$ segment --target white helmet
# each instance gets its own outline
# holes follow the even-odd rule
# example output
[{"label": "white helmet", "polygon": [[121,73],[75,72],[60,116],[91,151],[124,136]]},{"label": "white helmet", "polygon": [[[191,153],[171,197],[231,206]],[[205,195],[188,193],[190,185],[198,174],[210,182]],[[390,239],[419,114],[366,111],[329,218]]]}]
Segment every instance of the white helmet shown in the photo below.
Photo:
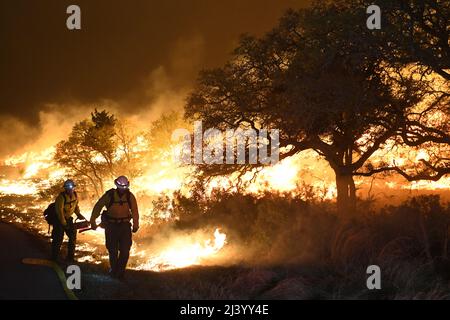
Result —
[{"label": "white helmet", "polygon": [[120,176],[114,180],[114,182],[117,188],[122,189],[128,189],[130,184],[129,180],[124,176]]}]

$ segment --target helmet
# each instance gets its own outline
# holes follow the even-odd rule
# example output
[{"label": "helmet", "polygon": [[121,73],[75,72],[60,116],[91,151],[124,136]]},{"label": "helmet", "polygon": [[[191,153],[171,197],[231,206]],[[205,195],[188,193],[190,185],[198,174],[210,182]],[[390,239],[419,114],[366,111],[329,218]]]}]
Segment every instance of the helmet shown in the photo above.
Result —
[{"label": "helmet", "polygon": [[115,185],[120,189],[128,189],[130,184],[128,178],[124,176],[120,176],[114,180]]},{"label": "helmet", "polygon": [[69,179],[64,182],[64,189],[69,190],[73,190],[76,186],[76,185],[73,180]]}]

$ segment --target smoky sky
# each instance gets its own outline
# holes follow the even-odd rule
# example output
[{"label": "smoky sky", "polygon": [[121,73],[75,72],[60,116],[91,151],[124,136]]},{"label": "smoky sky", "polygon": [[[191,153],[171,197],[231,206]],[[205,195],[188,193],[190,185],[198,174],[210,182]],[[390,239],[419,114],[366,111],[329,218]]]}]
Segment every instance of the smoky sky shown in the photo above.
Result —
[{"label": "smoky sky", "polygon": [[[61,104],[71,101],[87,104],[105,99],[133,102],[126,105],[130,112],[137,112],[144,105],[143,100],[158,94],[143,88],[146,78],[159,67],[164,68],[169,86],[174,89],[187,86],[194,82],[199,70],[217,67],[225,62],[236,45],[240,35],[244,33],[260,35],[273,27],[286,9],[304,7],[307,0],[169,0],[149,1],[73,0],[69,1],[57,0],[1,0],[0,5],[0,117],[11,117],[32,127],[39,126],[38,113],[50,104]],[[81,7],[81,30],[70,31],[66,28],[67,8],[71,3]],[[189,66],[191,51],[195,49],[198,63]]]}]

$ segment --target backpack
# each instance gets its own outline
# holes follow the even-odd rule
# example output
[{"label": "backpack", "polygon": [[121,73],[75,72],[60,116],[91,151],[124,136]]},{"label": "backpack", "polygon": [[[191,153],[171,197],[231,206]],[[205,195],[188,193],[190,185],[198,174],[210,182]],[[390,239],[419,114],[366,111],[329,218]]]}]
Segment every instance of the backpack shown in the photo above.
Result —
[{"label": "backpack", "polygon": [[[108,194],[109,198],[109,202],[107,206],[107,210],[108,209],[116,202],[114,202],[114,195],[115,189],[111,189],[106,192]],[[128,190],[126,190],[126,198],[128,205],[128,206],[131,210],[131,192]],[[121,201],[117,202],[116,203],[120,203],[122,206],[123,202]]]},{"label": "backpack", "polygon": [[[101,223],[103,224],[107,224],[108,222],[108,210],[115,202],[114,201],[114,195],[115,189],[111,189],[106,192],[106,193],[109,197],[109,202],[107,206],[107,210],[104,210],[101,214]],[[126,197],[129,209],[131,210],[131,193],[128,189],[126,192]],[[121,201],[118,202],[115,203],[121,203],[122,204],[124,203]],[[130,217],[131,219],[131,214]]]},{"label": "backpack", "polygon": [[[49,225],[54,225],[57,221],[56,207],[55,202],[51,202],[45,210],[44,209],[43,215],[45,219]],[[70,203],[77,200],[77,195],[75,191],[74,190],[75,200],[72,201],[68,203]],[[64,202],[64,207],[67,203],[66,198],[63,194]],[[64,193],[63,191],[60,195]]]}]

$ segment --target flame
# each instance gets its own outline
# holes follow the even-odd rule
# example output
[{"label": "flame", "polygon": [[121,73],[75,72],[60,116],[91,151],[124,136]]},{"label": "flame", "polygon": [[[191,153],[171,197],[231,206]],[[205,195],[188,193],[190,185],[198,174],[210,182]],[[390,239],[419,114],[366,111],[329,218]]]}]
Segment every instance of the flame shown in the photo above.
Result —
[{"label": "flame", "polygon": [[26,179],[32,178],[39,174],[44,170],[52,167],[53,165],[52,160],[55,147],[50,147],[43,150],[36,152],[34,151],[26,152],[22,154],[14,156],[11,156],[4,160],[4,164],[8,166],[26,166],[23,174],[23,178]]},{"label": "flame", "polygon": [[226,234],[221,232],[219,228],[216,228],[213,240],[209,239],[204,240],[201,242],[192,242],[191,237],[180,237],[174,240],[172,244],[156,255],[150,256],[147,262],[137,267],[138,270],[145,270],[160,271],[183,268],[185,267],[202,264],[205,260],[213,258],[224,246],[226,243]]},{"label": "flame", "polygon": [[[252,183],[248,186],[246,193],[259,193],[270,190],[286,192],[295,192],[299,182],[305,182],[316,188],[323,189],[324,199],[333,199],[336,195],[336,189],[334,183],[334,176],[324,160],[319,160],[314,156],[312,151],[306,151],[299,154],[285,159],[275,165],[263,169]],[[11,156],[3,161],[4,166],[17,168],[20,174],[20,178],[1,178],[0,183],[0,193],[7,195],[36,195],[41,190],[66,177],[66,171],[55,164],[53,160],[54,146],[40,151],[30,151],[19,155]],[[153,196],[163,194],[170,195],[173,191],[180,190],[187,179],[191,168],[181,167],[173,161],[171,157],[167,157],[158,162],[149,161],[150,164],[143,168],[143,174],[135,178],[132,182],[133,191],[138,195],[146,195]],[[374,155],[372,161],[375,164],[382,162],[401,166],[409,161],[418,162],[422,159],[429,160],[429,155],[425,150],[407,151],[400,148],[395,153],[380,149]],[[406,182],[397,177],[378,182],[382,189],[381,182],[388,189],[408,189],[439,190],[448,189],[450,184],[450,177],[444,177],[436,182],[432,181]],[[226,188],[230,187],[230,180],[226,178],[215,178],[209,188],[219,187]],[[135,144],[139,153],[145,151],[143,136],[139,136]],[[151,212],[151,203],[141,204],[142,212]],[[355,181],[361,189],[368,186],[367,180]],[[243,179],[251,180],[252,174],[244,175]],[[105,181],[105,186],[112,186],[112,181]],[[392,146],[388,144],[386,150],[392,150]],[[88,203],[85,207],[90,207],[93,203]],[[143,159],[147,156],[144,152]]]},{"label": "flame", "polygon": [[0,181],[0,193],[10,195],[29,195],[36,194],[37,192],[37,187],[35,184],[31,183],[28,181],[18,180],[20,181],[11,181],[7,179],[3,179],[1,180]]},{"label": "flame", "polygon": [[[271,188],[281,191],[288,191],[292,190],[296,188],[297,179],[299,172],[299,167],[296,158],[288,158],[273,166],[263,170],[262,175],[262,180],[267,180],[267,181]],[[261,190],[262,183],[261,182],[255,186],[253,190]]]},{"label": "flame", "polygon": [[[132,180],[132,190],[138,199],[143,225],[152,223],[152,200],[156,196],[164,194],[171,198],[172,192],[182,189],[192,168],[179,166],[173,159],[169,144],[163,146],[163,153],[154,155],[154,150],[149,150],[145,136],[137,136],[136,140],[127,151],[140,158],[142,165],[140,174]],[[332,199],[336,197],[335,177],[327,162],[318,158],[313,151],[306,151],[283,160],[276,165],[264,168],[253,181],[252,173],[242,176],[243,180],[252,181],[245,192],[257,194],[268,191],[278,191],[296,194],[300,182],[322,190],[324,199]],[[216,228],[213,237],[209,234],[176,236],[166,245],[156,251],[134,247],[132,253],[141,263],[135,269],[161,271],[208,263],[218,257],[226,243],[227,235]],[[66,177],[66,171],[54,163],[53,158],[55,146],[41,150],[29,151],[19,155],[11,156],[3,161],[3,166],[14,168],[19,175],[11,176],[1,176],[0,181],[0,193],[8,195],[37,195],[39,191]],[[430,156],[425,150],[410,151],[406,149],[399,148],[393,151],[393,145],[387,144],[385,148],[377,151],[371,159],[375,165],[384,163],[401,166],[410,162],[418,162],[422,159],[429,160]],[[450,177],[445,177],[436,182],[424,181],[409,183],[398,177],[380,178],[378,188],[383,191],[387,189],[396,189],[449,190]],[[103,246],[103,230],[98,229],[83,236],[89,238],[89,243]],[[209,187],[230,187],[230,178],[215,178]],[[80,206],[83,214],[91,212],[94,199],[81,201]],[[370,183],[368,179],[355,179],[358,190],[369,189]],[[173,211],[169,209],[166,215],[160,215],[168,220]],[[112,181],[104,181],[106,187],[113,187]],[[117,150],[118,158],[123,157],[123,151]],[[104,161],[100,156],[92,161]],[[16,209],[13,204],[7,208]],[[432,117],[436,121],[442,117]],[[92,262],[93,258],[83,258]],[[17,208],[23,212],[27,209]]]},{"label": "flame", "polygon": [[148,172],[144,175],[136,178],[133,184],[138,188],[135,190],[141,191],[147,193],[155,193],[153,194],[166,193],[172,191],[179,190],[182,186],[184,180],[182,174],[174,167],[160,170],[157,172]]}]

